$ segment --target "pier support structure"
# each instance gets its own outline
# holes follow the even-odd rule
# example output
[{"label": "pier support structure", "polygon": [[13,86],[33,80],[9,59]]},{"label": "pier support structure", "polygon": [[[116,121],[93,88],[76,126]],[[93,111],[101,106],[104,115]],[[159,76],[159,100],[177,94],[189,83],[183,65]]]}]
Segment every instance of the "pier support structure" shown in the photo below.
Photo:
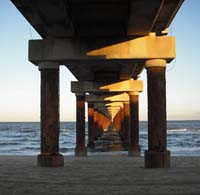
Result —
[{"label": "pier support structure", "polygon": [[94,104],[89,102],[88,103],[88,147],[92,149],[94,148],[95,133],[94,124]]},{"label": "pier support structure", "polygon": [[[108,113],[110,110],[112,117],[120,111],[122,105],[123,107],[123,126],[122,139],[124,147],[124,148],[128,150],[130,137],[130,99],[128,94],[126,93],[133,92],[142,92],[143,90],[143,83],[141,80],[137,80],[129,79],[130,80],[125,80],[120,82],[110,83],[107,84],[98,82],[99,83],[93,82],[87,82],[81,81],[75,82],[71,82],[71,91],[74,93],[89,93],[94,95],[88,95],[86,96],[86,100],[88,103],[92,103],[96,106],[94,106],[95,110],[94,115],[94,131],[95,139],[100,135],[96,132],[100,132],[104,129],[101,129],[105,126],[103,124],[107,123],[106,117],[102,117],[102,115],[99,111],[98,108],[102,106],[102,107],[107,109]],[[118,109],[113,109],[118,105]],[[134,138],[134,142],[136,139],[138,142],[138,138]],[[132,113],[132,117],[136,116]],[[138,116],[137,119],[132,119],[134,120],[138,120]],[[138,144],[134,144],[135,147]],[[136,147],[135,149],[135,154],[136,152]],[[89,123],[89,127],[90,129],[90,125]]]},{"label": "pier support structure", "polygon": [[101,106],[99,107],[99,104],[94,103],[95,113],[96,114],[95,117],[96,124],[95,129],[96,133],[95,140],[103,134],[105,128],[106,129],[108,127],[111,121],[107,114],[107,109],[104,105],[103,108],[101,104],[100,104]]},{"label": "pier support structure", "polygon": [[37,162],[38,166],[51,167],[59,167],[64,166],[64,160],[63,156],[59,153],[59,64],[51,62],[46,62],[39,65],[39,69],[41,73],[41,153],[38,157]]},{"label": "pier support structure", "polygon": [[120,132],[123,130],[122,127],[122,119],[123,121],[122,117],[122,113],[123,107],[121,107],[118,112],[114,118],[113,122],[115,127],[119,133]]},{"label": "pier support structure", "polygon": [[129,101],[125,101],[124,103],[123,101],[124,115],[124,129],[122,141],[123,141],[123,145],[125,149],[128,149],[129,145],[130,133],[130,103]]},{"label": "pier support structure", "polygon": [[87,156],[87,147],[85,147],[85,94],[83,93],[76,93],[76,141],[75,156]]},{"label": "pier support structure", "polygon": [[128,155],[131,156],[140,156],[140,151],[141,151],[139,143],[139,111],[138,113],[139,107],[139,92],[131,92],[129,93],[130,101],[130,138],[129,142]]},{"label": "pier support structure", "polygon": [[145,168],[165,168],[170,167],[170,153],[167,149],[167,137],[166,132],[167,134],[166,123],[166,84],[165,75],[166,65],[166,61],[162,59],[155,59],[151,60],[147,60],[145,65],[147,70],[148,98],[148,149],[145,153]]},{"label": "pier support structure", "polygon": [[124,130],[124,109],[122,106],[121,111],[121,120],[122,118],[121,123],[121,130],[119,134],[120,134],[120,137],[122,137]]},{"label": "pier support structure", "polygon": [[[101,97],[102,94],[107,95],[123,93],[128,93],[132,102],[119,100],[120,103],[124,102],[123,112],[123,116],[124,142],[127,148],[130,142],[129,153],[131,154],[137,147],[137,152],[139,151],[138,134],[138,129],[137,96],[130,94],[133,92],[140,92],[143,87],[143,81],[135,80],[141,72],[145,64],[147,70],[148,84],[148,149],[145,153],[145,167],[169,167],[170,154],[167,150],[166,141],[166,97],[165,74],[165,66],[175,58],[175,38],[167,36],[157,36],[155,31],[148,35],[121,42],[109,40],[102,45],[102,39],[93,40],[84,38],[79,40],[70,38],[61,39],[53,38],[49,38],[42,40],[33,40],[29,42],[29,60],[33,63],[37,65],[42,62],[58,62],[63,63],[75,74],[79,81],[71,83],[71,91],[77,94],[82,93],[97,94]],[[85,108],[85,100],[82,95],[77,95],[77,138],[76,155],[81,154],[86,154],[85,145],[85,118],[84,114]],[[56,109],[48,110],[57,102],[48,100],[52,96],[43,95],[48,103],[42,103],[43,108],[41,108],[42,118],[42,124],[45,123],[42,132],[46,133],[47,126],[51,129],[54,125],[54,118],[57,112]],[[42,149],[42,153],[53,154],[59,154],[58,149],[53,150],[54,152],[49,152],[51,145],[51,138],[56,139],[52,142],[53,147],[57,148],[58,143],[57,138],[54,134],[59,128],[54,128],[56,131],[45,136],[50,137],[47,141],[48,149]],[[98,117],[98,109],[94,117],[95,128],[98,124],[96,114]],[[53,89],[49,89],[45,86],[44,92],[52,94]],[[116,73],[112,73],[111,69],[117,62]],[[52,113],[52,117],[48,117],[42,112]],[[45,78],[50,84],[52,79]],[[102,66],[99,73],[96,68]],[[47,70],[48,74],[50,75],[51,70]],[[50,66],[55,71],[56,67]],[[106,98],[105,101],[113,101]],[[42,137],[44,144],[46,140]],[[131,129],[131,140],[130,137],[130,127]],[[56,81],[55,83],[50,85],[56,85]],[[78,71],[75,69],[81,69]]]}]

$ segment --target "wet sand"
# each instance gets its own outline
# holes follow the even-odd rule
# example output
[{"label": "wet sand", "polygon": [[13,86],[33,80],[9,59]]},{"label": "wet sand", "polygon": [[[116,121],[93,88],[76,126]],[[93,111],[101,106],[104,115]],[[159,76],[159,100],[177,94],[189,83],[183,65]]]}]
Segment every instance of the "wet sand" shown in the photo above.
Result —
[{"label": "wet sand", "polygon": [[144,159],[142,158],[127,157],[122,155],[116,156],[103,156],[77,157],[65,157],[65,168],[42,168],[36,166],[36,156],[0,156],[0,195],[8,195],[47,194],[53,195],[58,194],[97,195],[109,194],[112,195],[137,195],[135,194],[144,195],[194,195],[200,195],[200,157],[172,157],[170,169],[144,169]]}]

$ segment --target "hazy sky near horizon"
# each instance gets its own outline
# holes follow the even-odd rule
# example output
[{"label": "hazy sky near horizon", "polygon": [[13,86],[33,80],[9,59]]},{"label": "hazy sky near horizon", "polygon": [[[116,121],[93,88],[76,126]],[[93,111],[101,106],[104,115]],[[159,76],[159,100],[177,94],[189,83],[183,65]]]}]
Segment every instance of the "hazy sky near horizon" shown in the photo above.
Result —
[{"label": "hazy sky near horizon", "polygon": [[[39,36],[30,25],[9,0],[0,0],[0,121],[39,121],[40,115],[40,73],[36,67],[28,61],[28,39],[39,39]],[[173,62],[167,65],[166,82],[167,80],[167,116],[168,120],[180,120],[193,119],[200,120],[200,62],[199,64],[200,51],[199,47],[200,43],[200,0],[185,0],[169,29],[169,35],[176,36],[177,56]],[[61,121],[74,121],[76,108],[75,105],[75,95],[70,92],[70,81],[76,80],[66,67],[61,67],[60,72],[60,117]],[[144,91],[140,96],[140,120],[147,120],[147,112],[146,71],[144,70],[141,77],[144,81]]]}]

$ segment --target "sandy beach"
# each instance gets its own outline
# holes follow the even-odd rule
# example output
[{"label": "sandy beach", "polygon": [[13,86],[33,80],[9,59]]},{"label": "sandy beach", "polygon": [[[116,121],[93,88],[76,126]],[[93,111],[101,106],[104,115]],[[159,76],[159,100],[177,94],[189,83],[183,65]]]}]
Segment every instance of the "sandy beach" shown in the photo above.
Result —
[{"label": "sandy beach", "polygon": [[132,194],[147,195],[145,194],[158,195],[165,195],[169,194],[173,195],[200,194],[200,157],[172,157],[171,168],[169,169],[143,169],[143,157],[138,158],[122,156],[92,156],[83,158],[79,157],[65,157],[65,168],[41,168],[36,166],[36,156],[0,156],[0,195],[31,194],[79,194],[90,195],[114,194],[116,195],[121,194],[125,195]]}]

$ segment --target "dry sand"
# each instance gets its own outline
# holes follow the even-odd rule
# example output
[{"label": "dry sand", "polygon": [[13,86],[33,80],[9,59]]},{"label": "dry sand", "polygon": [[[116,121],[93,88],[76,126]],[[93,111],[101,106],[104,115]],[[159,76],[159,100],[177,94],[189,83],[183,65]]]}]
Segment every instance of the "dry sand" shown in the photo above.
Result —
[{"label": "dry sand", "polygon": [[0,194],[3,195],[43,194],[50,194],[48,195],[58,194],[97,195],[107,194],[116,195],[120,194],[125,195],[129,194],[132,195],[140,194],[145,195],[165,195],[169,194],[174,195],[193,195],[191,194],[200,195],[200,157],[172,157],[171,169],[143,169],[144,160],[143,157],[139,158],[120,156],[103,156],[77,157],[65,157],[65,168],[41,168],[36,166],[36,157],[28,156],[0,156]]}]

